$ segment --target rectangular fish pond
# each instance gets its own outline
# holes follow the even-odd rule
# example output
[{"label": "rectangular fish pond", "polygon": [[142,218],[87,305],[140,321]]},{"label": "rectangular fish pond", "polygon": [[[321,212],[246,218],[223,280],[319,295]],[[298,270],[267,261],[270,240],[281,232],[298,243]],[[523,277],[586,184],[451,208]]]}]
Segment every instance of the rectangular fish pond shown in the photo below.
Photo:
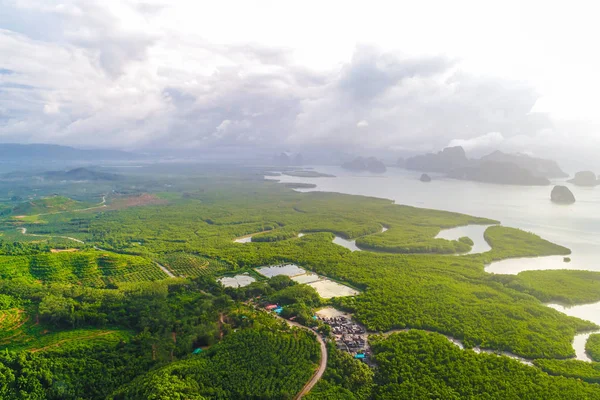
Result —
[{"label": "rectangular fish pond", "polygon": [[241,274],[231,277],[223,277],[217,280],[224,286],[227,287],[235,287],[233,288],[244,287],[249,285],[256,280],[248,274]]},{"label": "rectangular fish pond", "polygon": [[326,278],[307,271],[300,267],[294,264],[284,264],[280,265],[259,267],[255,270],[260,274],[269,278],[280,275],[284,275],[301,284],[307,284],[315,289],[320,296],[325,299],[336,297],[354,296],[360,293],[359,291]]}]

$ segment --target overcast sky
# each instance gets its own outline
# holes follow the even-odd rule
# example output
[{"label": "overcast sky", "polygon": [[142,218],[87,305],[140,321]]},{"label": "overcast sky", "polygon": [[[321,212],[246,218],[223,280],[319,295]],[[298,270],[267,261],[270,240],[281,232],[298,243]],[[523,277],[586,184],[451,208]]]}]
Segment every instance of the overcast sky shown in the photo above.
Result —
[{"label": "overcast sky", "polygon": [[66,0],[0,0],[0,142],[38,142],[133,149],[210,147],[219,145],[266,146],[292,150],[303,145],[341,148],[348,151],[375,151],[379,148],[418,151],[437,150],[448,145],[461,145],[474,152],[497,148],[546,156],[556,154],[591,160],[600,148],[600,116],[597,97],[600,92],[599,10],[594,1],[377,1],[277,1],[243,0],[196,1]]}]

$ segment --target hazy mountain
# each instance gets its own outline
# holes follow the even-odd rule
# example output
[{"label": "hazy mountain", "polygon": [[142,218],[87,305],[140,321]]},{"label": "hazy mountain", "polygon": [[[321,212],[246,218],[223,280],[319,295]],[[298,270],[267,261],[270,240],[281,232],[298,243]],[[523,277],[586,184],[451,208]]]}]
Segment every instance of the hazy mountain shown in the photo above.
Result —
[{"label": "hazy mountain", "polygon": [[123,151],[102,149],[86,150],[65,146],[46,144],[0,144],[0,160],[7,161],[22,161],[33,160],[37,162],[46,160],[65,161],[90,161],[129,160],[140,159],[144,156],[137,154]]},{"label": "hazy mountain", "polygon": [[573,179],[568,180],[569,183],[572,183],[578,186],[593,186],[600,185],[600,180],[597,178],[595,173],[591,171],[581,171],[576,173]]},{"label": "hazy mountain", "polygon": [[548,185],[551,183],[547,178],[534,175],[528,170],[510,162],[478,161],[474,165],[454,169],[448,173],[448,177],[465,180],[502,184],[525,185],[535,186],[542,185]]},{"label": "hazy mountain", "polygon": [[86,168],[77,168],[72,170],[64,171],[52,171],[44,173],[43,176],[44,178],[49,180],[64,181],[97,181],[104,180],[113,181],[119,179],[120,176],[116,174],[101,172],[90,170]]},{"label": "hazy mountain", "polygon": [[481,158],[480,161],[491,161],[495,162],[512,163],[522,168],[526,169],[535,176],[543,177],[551,179],[554,178],[567,178],[569,175],[562,171],[557,162],[550,160],[532,157],[524,154],[507,154],[500,151],[496,151]]},{"label": "hazy mountain", "polygon": [[351,161],[346,162],[341,165],[342,168],[354,171],[367,171],[375,173],[384,173],[387,169],[384,163],[374,157],[365,158],[361,157],[358,157]]},{"label": "hazy mountain", "polygon": [[434,172],[445,173],[451,178],[484,182],[504,184],[529,185],[546,185],[550,184],[549,178],[559,178],[568,176],[555,161],[532,157],[521,154],[508,154],[497,151],[477,159],[468,159],[462,146],[444,148],[441,152],[416,156],[406,160],[406,168],[426,172]]},{"label": "hazy mountain", "polygon": [[469,161],[463,148],[459,146],[446,148],[437,153],[430,153],[409,158],[405,161],[405,168],[412,170],[416,170],[424,172],[448,172],[454,169],[466,166],[469,162]]},{"label": "hazy mountain", "polygon": [[302,154],[298,153],[286,152],[281,152],[280,154],[274,157],[274,161],[275,165],[280,166],[298,166],[304,163]]}]

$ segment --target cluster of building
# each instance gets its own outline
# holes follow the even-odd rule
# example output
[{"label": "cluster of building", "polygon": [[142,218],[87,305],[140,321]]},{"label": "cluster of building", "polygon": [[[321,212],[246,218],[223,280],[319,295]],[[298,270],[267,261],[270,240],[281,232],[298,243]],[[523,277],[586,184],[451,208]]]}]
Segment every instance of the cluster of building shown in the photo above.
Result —
[{"label": "cluster of building", "polygon": [[279,305],[275,304],[267,304],[264,308],[268,311],[272,311],[279,315],[283,311],[283,307]]},{"label": "cluster of building", "polygon": [[331,334],[334,336],[338,349],[348,352],[358,359],[366,360],[370,352],[368,345],[367,333],[364,327],[354,322],[349,318],[342,316],[327,318],[328,317],[318,318],[324,323],[331,327]]}]

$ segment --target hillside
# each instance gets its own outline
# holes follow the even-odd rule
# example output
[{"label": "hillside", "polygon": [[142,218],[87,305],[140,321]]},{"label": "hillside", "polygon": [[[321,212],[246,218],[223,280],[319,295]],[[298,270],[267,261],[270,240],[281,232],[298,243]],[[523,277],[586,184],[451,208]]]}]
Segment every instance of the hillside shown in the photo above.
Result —
[{"label": "hillside", "polygon": [[112,181],[119,179],[119,175],[115,174],[101,172],[95,171],[85,168],[78,168],[65,171],[51,171],[47,172],[42,175],[45,179],[51,180],[62,181],[97,181],[101,180]]},{"label": "hillside", "polygon": [[26,215],[33,215],[69,211],[87,207],[88,205],[63,196],[52,196],[50,197],[42,198],[24,202],[16,206],[12,210],[11,215],[15,216]]}]

